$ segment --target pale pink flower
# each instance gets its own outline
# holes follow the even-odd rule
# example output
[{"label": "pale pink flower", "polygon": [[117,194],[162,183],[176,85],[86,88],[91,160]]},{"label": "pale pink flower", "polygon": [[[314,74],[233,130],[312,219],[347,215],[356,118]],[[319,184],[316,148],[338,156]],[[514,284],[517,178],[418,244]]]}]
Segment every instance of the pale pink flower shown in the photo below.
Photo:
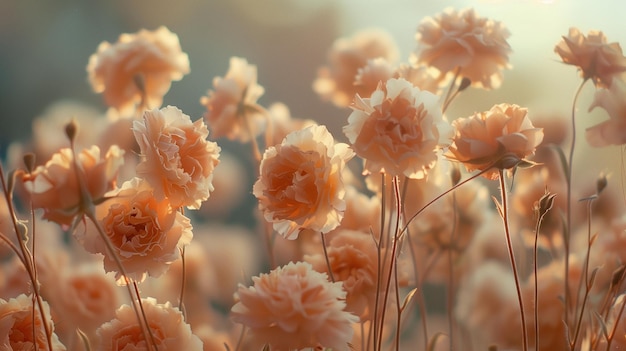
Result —
[{"label": "pale pink flower", "polygon": [[609,88],[600,88],[596,90],[593,102],[589,109],[590,111],[597,107],[603,108],[609,114],[609,119],[586,129],[586,138],[590,145],[594,147],[603,147],[611,145],[621,145],[626,143],[626,82],[620,77],[616,77],[611,82]]},{"label": "pale pink flower", "polygon": [[[125,182],[112,198],[98,207],[98,217],[106,234],[112,243],[115,250],[129,277],[137,281],[143,281],[147,275],[158,277],[166,271],[171,263],[179,258],[179,247],[190,242],[192,237],[192,227],[188,218],[172,207],[167,199],[157,200],[151,187],[143,179],[135,178],[130,181]],[[115,260],[110,255],[101,236],[90,232],[84,239],[84,245],[88,252],[103,254],[104,267],[107,272],[116,271],[116,278],[120,283],[124,283]]]},{"label": "pale pink flower", "polygon": [[288,264],[273,270],[269,273],[252,278],[254,284],[250,287],[240,286],[237,292],[237,303],[231,308],[231,316],[234,321],[247,327],[254,344],[259,348],[268,343],[272,350],[295,350],[319,346],[336,350],[347,350],[353,334],[352,325],[358,321],[358,317],[344,311],[346,293],[341,288],[342,283],[330,283],[326,274],[315,272],[310,264],[302,262]]},{"label": "pale pink flower", "polygon": [[377,89],[380,82],[386,82],[388,79],[395,78],[395,70],[391,63],[384,58],[380,57],[372,59],[368,59],[365,65],[358,69],[354,81],[355,88],[359,89],[359,95],[363,97],[368,97]]},{"label": "pale pink flower", "polygon": [[527,115],[528,110],[519,106],[504,103],[493,106],[489,111],[477,113],[467,118],[460,118],[454,121],[453,126],[457,129],[454,142],[450,147],[447,156],[451,159],[463,163],[468,171],[478,170],[487,172],[482,176],[492,179],[497,179],[499,170],[512,168],[534,153],[535,149],[541,142],[543,138],[543,132],[541,128],[535,128]]},{"label": "pale pink flower", "polygon": [[342,177],[342,172],[346,162],[352,157],[353,153],[346,144],[335,142],[333,137],[324,126],[312,126],[288,134],[280,145],[272,146],[265,151],[260,166],[260,175],[252,190],[259,201],[259,207],[263,213],[265,220],[273,224],[275,231],[289,239],[296,239],[302,230],[325,233],[337,227],[342,219],[345,206],[344,196],[345,192]]},{"label": "pale pink flower", "polygon": [[[69,227],[77,216],[82,215],[83,208],[86,204],[81,203],[84,198],[81,192],[76,170],[74,166],[74,154],[71,149],[65,148],[54,154],[50,160],[43,166],[39,166],[31,173],[24,173],[22,180],[34,207],[44,209],[43,218]],[[124,152],[114,145],[110,147],[103,159],[100,155],[100,149],[96,146],[81,151],[78,155],[77,162],[80,168],[80,174],[84,183],[87,194],[92,201],[101,201],[107,192],[115,188],[118,169],[123,163],[123,156]]]},{"label": "pale pink flower", "polygon": [[[200,339],[192,333],[190,326],[186,323],[182,314],[179,309],[174,307],[168,302],[159,305],[154,298],[143,298],[142,303],[155,344],[159,351],[176,351],[180,350],[191,351],[202,351],[203,347]],[[132,307],[128,305],[124,305],[116,311],[116,317],[103,325],[97,330],[98,342],[94,345],[96,351],[121,350],[153,350],[152,340],[145,340]]]},{"label": "pale pink flower", "polygon": [[424,178],[437,161],[437,152],[440,147],[449,143],[453,130],[443,118],[437,96],[429,92],[420,90],[404,79],[390,79],[381,83],[376,91],[368,98],[363,99],[357,95],[352,106],[353,110],[348,119],[348,124],[343,129],[357,155],[365,160],[364,172],[371,173],[384,172],[393,176],[404,175],[410,178]]},{"label": "pale pink flower", "polygon": [[[346,311],[352,312],[363,320],[369,320],[373,318],[376,298],[378,253],[374,239],[369,233],[350,230],[338,230],[333,232],[331,238],[327,243],[327,254],[333,276],[336,282],[341,282],[346,293]],[[324,253],[312,255],[305,255],[304,260],[311,263],[315,270],[323,273],[328,272],[328,267]]]},{"label": "pale pink flower", "polygon": [[142,161],[137,167],[137,175],[144,178],[154,187],[155,195],[159,200],[167,197],[171,205],[175,208],[186,206],[192,209],[199,209],[202,202],[208,198],[213,190],[212,180],[213,172],[219,161],[220,147],[215,143],[207,140],[209,132],[202,119],[192,122],[189,116],[176,107],[169,106],[164,108],[144,112],[143,120],[133,122],[133,131],[141,150]]},{"label": "pale pink flower", "polygon": [[555,52],[560,56],[564,63],[577,66],[583,79],[592,79],[596,86],[609,87],[614,76],[622,72],[626,71],[626,58],[623,54],[619,43],[607,43],[607,40],[603,32],[594,30],[589,32],[586,37],[578,28],[571,27],[567,36],[563,36],[561,41],[555,46]]},{"label": "pale pink flower", "polygon": [[317,124],[314,120],[308,119],[296,118],[292,117],[288,106],[282,103],[275,103],[270,105],[268,109],[270,122],[266,134],[266,147],[273,146],[281,143],[284,138],[290,133]]},{"label": "pale pink flower", "polygon": [[156,108],[160,107],[164,96],[170,88],[172,81],[177,81],[190,72],[188,55],[181,50],[178,36],[162,26],[154,31],[142,30],[133,34],[122,34],[116,43],[102,42],[98,47],[97,52],[91,55],[87,68],[92,89],[98,93],[102,93],[106,104],[120,111],[135,108],[139,103],[139,107]]},{"label": "pale pink flower", "polygon": [[[67,349],[59,340],[57,336],[54,332],[54,324],[51,318],[48,304],[46,301],[42,301],[44,316],[44,320],[42,320],[42,316],[37,303],[37,307],[33,315],[33,296],[29,296],[22,294],[16,297],[8,300],[0,299],[0,350],[28,351],[36,349],[43,350],[49,350],[45,327],[51,332],[51,337],[52,351],[63,351]],[[35,339],[33,339],[33,330],[35,327]]]},{"label": "pale pink flower", "polygon": [[264,92],[264,88],[257,84],[257,67],[248,63],[246,59],[237,57],[231,57],[229,69],[225,77],[215,77],[213,81],[213,90],[208,92],[208,96],[203,96],[199,102],[206,107],[207,111],[204,116],[215,138],[226,137],[232,140],[238,140],[242,142],[246,142],[259,135],[265,126],[266,113],[257,101]]},{"label": "pale pink flower", "polygon": [[319,69],[317,78],[313,84],[313,88],[324,100],[331,100],[336,106],[347,107],[353,99],[356,94],[367,97],[376,87],[377,82],[372,86],[368,84],[355,84],[359,69],[365,67],[370,59],[382,58],[390,63],[394,63],[399,55],[397,45],[389,33],[380,29],[371,29],[359,31],[350,37],[340,38],[335,41],[328,54],[328,65]]},{"label": "pale pink flower", "polygon": [[63,320],[63,329],[73,333],[76,327],[90,336],[95,335],[95,331],[101,324],[114,318],[116,309],[119,305],[119,298],[117,288],[111,276],[105,275],[101,268],[91,264],[82,263],[77,269],[70,269],[66,266],[64,270],[57,272],[58,280],[48,282],[44,289],[55,315]]},{"label": "pale pink flower", "polygon": [[435,68],[424,66],[415,66],[404,64],[402,64],[395,69],[394,78],[402,78],[410,82],[421,90],[424,91],[428,91],[434,94],[438,94],[440,91],[440,85],[444,79]]},{"label": "pale pink flower", "polygon": [[478,16],[473,9],[456,10],[448,8],[433,18],[427,17],[420,23],[416,37],[418,44],[416,52],[418,63],[436,68],[443,74],[459,72],[460,76],[470,79],[472,85],[480,88],[491,89],[499,87],[502,81],[502,69],[510,68],[508,55],[512,52],[506,38],[511,34],[500,22]]}]

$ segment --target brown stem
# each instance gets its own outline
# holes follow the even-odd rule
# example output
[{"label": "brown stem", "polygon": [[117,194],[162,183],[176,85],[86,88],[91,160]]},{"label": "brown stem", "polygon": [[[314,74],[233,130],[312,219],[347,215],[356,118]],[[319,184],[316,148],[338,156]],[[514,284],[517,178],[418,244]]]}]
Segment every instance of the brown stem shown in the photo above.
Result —
[{"label": "brown stem", "polygon": [[320,234],[323,250],[326,263],[330,279],[334,284],[335,280],[332,270],[331,264],[328,255],[326,242],[324,233],[319,232],[321,233]]},{"label": "brown stem", "polygon": [[506,241],[516,287],[519,306],[522,332],[523,351],[528,351],[528,343],[526,322],[521,287],[513,249],[508,220],[508,204],[504,171],[500,168],[499,175],[502,203],[502,217],[504,225]]}]

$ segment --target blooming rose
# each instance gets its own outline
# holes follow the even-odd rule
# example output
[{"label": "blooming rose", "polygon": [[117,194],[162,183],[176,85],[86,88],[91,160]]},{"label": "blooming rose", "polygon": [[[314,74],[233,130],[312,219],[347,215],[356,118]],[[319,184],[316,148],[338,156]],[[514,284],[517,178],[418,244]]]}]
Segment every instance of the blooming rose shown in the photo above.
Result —
[{"label": "blooming rose", "polygon": [[365,159],[364,170],[369,173],[384,172],[393,176],[404,175],[410,178],[424,178],[429,170],[433,167],[437,159],[436,152],[439,146],[447,144],[453,132],[449,124],[443,120],[437,96],[427,91],[422,91],[404,79],[390,79],[380,85],[370,98],[363,99],[357,95],[352,107],[353,111],[348,119],[348,124],[343,129],[357,155]]},{"label": "blooming rose", "polygon": [[[129,277],[137,281],[143,281],[147,275],[157,277],[166,271],[171,263],[180,257],[178,247],[189,243],[192,238],[192,227],[188,218],[178,211],[174,210],[167,199],[158,200],[154,195],[153,190],[145,180],[135,178],[124,183],[114,197],[98,207],[98,217],[106,234],[112,243],[115,250]],[[100,235],[90,234],[84,239],[84,247],[90,252],[103,254],[104,267],[107,272],[116,271],[116,279],[121,279],[121,273],[113,257],[111,257]]]},{"label": "blooming rose", "polygon": [[325,100],[331,100],[336,106],[347,107],[357,93],[363,96],[369,96],[376,87],[377,81],[373,84],[355,84],[355,80],[360,69],[367,65],[369,59],[381,58],[391,63],[397,60],[398,54],[397,46],[390,34],[380,29],[366,29],[346,38],[341,38],[335,41],[328,55],[328,66],[323,67],[318,70],[318,76],[313,85],[313,89]]},{"label": "blooming rose", "polygon": [[122,111],[141,103],[140,107],[156,108],[160,107],[163,97],[169,89],[172,81],[180,80],[184,75],[190,72],[188,55],[182,52],[177,35],[162,26],[154,31],[142,30],[134,34],[122,34],[116,43],[112,44],[105,41],[98,46],[97,52],[90,57],[87,70],[92,88],[97,93],[103,93],[106,104]]},{"label": "blooming rose", "polygon": [[482,175],[487,178],[497,179],[499,170],[513,167],[528,156],[533,154],[536,148],[541,142],[543,138],[543,132],[541,128],[535,128],[527,115],[527,109],[514,105],[504,103],[493,106],[489,111],[477,113],[467,118],[459,118],[452,123],[457,130],[453,145],[450,146],[448,157],[463,163],[468,171],[492,169]]},{"label": "blooming rose", "polygon": [[205,117],[215,137],[227,137],[232,140],[238,140],[242,142],[246,142],[260,134],[265,124],[265,113],[263,108],[257,104],[257,100],[264,92],[264,88],[257,84],[257,66],[248,64],[247,59],[231,56],[229,69],[225,77],[215,77],[213,81],[214,91],[209,91],[207,96],[203,96],[199,102],[207,108]]},{"label": "blooming rose", "polygon": [[609,120],[602,122],[587,129],[585,136],[590,145],[594,147],[602,147],[610,145],[621,145],[626,143],[626,82],[622,79],[616,78],[612,80],[609,89],[601,88],[597,89],[593,102],[589,110],[599,107],[603,108],[609,114]]},{"label": "blooming rose", "polygon": [[342,218],[345,207],[342,173],[345,164],[353,155],[347,144],[335,143],[334,139],[324,126],[315,125],[288,134],[280,145],[270,147],[265,151],[260,166],[260,177],[254,185],[253,192],[259,201],[259,206],[268,222],[272,222],[275,230],[288,239],[296,239],[302,230],[326,233],[338,226]]},{"label": "blooming rose", "polygon": [[456,10],[448,7],[444,12],[432,18],[427,17],[420,23],[416,37],[418,44],[416,55],[417,62],[423,64],[434,67],[444,74],[460,70],[460,75],[470,80],[473,86],[488,89],[496,88],[502,83],[502,69],[509,68],[508,57],[511,51],[507,39],[510,35],[507,29],[500,22],[477,16],[473,9]]},{"label": "blooming rose", "polygon": [[[32,173],[24,174],[22,179],[25,187],[35,208],[44,208],[43,218],[57,223],[63,226],[70,226],[77,215],[81,215],[85,205],[81,203],[82,199],[79,183],[74,165],[74,152],[69,148],[65,148],[54,154],[50,160],[43,166],[37,167]],[[96,146],[80,151],[77,161],[81,169],[80,173],[90,199],[97,202],[103,198],[106,192],[115,188],[118,169],[123,163],[123,151],[114,145],[109,148],[103,160],[100,156],[100,149]]]},{"label": "blooming rose", "polygon": [[319,346],[336,350],[348,350],[348,344],[353,334],[352,324],[358,322],[358,318],[344,310],[346,293],[341,289],[342,283],[330,283],[326,274],[314,271],[309,263],[299,262],[293,262],[273,270],[269,273],[252,278],[254,285],[250,287],[240,285],[236,297],[238,301],[231,309],[232,319],[248,328],[253,342],[259,347],[268,343],[273,350],[299,350],[305,348]]},{"label": "blooming rose", "polygon": [[[67,349],[59,340],[57,336],[54,332],[54,324],[51,319],[48,303],[42,300],[45,321],[42,321],[40,309],[33,310],[33,296],[29,296],[21,294],[15,298],[12,298],[7,301],[0,298],[0,350],[7,350],[24,351],[37,349],[42,350],[49,350],[48,345],[48,341],[45,330],[46,326],[51,333],[51,339],[52,351],[63,351]],[[33,340],[33,327],[35,327],[35,340]]]},{"label": "blooming rose", "polygon": [[[154,298],[144,298],[142,304],[146,318],[149,322],[149,327],[155,344],[159,351],[176,351],[180,350],[191,351],[203,351],[202,343],[198,337],[192,334],[190,326],[186,323],[182,314],[179,309],[174,307],[168,302],[159,305]],[[146,341],[132,307],[128,305],[124,305],[116,311],[116,318],[104,324],[97,330],[98,341],[94,349],[99,351],[118,350],[153,350],[152,340]]]},{"label": "blooming rose", "polygon": [[137,175],[146,179],[154,188],[155,196],[160,200],[167,197],[174,208],[185,206],[194,209],[200,208],[202,202],[208,198],[213,188],[212,183],[213,171],[219,162],[218,158],[221,150],[217,144],[206,140],[209,133],[207,128],[202,119],[192,122],[189,116],[176,107],[170,106],[163,108],[144,112],[143,121],[134,121],[133,126],[133,132],[140,147],[143,158],[141,163],[137,167]]},{"label": "blooming rose", "polygon": [[609,87],[614,76],[626,70],[626,58],[623,54],[619,43],[608,43],[604,34],[600,31],[590,31],[587,36],[581,33],[579,29],[573,27],[569,29],[568,37],[563,36],[562,40],[555,46],[555,51],[562,59],[564,63],[577,66],[581,72],[583,79],[592,79],[595,84],[604,87]]}]

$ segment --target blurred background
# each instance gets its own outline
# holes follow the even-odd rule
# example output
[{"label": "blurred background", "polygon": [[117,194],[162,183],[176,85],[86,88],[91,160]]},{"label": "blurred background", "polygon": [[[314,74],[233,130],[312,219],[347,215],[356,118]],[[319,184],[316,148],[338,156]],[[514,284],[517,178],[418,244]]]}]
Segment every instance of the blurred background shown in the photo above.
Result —
[{"label": "blurred background", "polygon": [[[328,125],[337,139],[346,141],[340,129],[346,123],[350,110],[342,110],[320,99],[311,88],[318,68],[326,63],[326,54],[335,39],[367,27],[382,27],[393,35],[401,51],[401,59],[406,61],[415,46],[415,31],[422,18],[440,13],[447,5],[459,8],[474,7],[479,15],[503,22],[512,34],[509,41],[514,53],[510,57],[513,69],[504,72],[504,83],[500,89],[493,91],[471,90],[461,95],[449,111],[448,118],[465,117],[474,112],[489,109],[494,103],[509,102],[529,107],[533,114],[567,116],[571,107],[571,99],[580,79],[574,67],[563,65],[552,49],[572,25],[586,33],[592,29],[602,30],[610,41],[626,43],[626,25],[623,21],[626,5],[623,0],[474,0],[439,1],[415,0],[271,0],[255,1],[241,0],[219,1],[120,0],[98,1],[65,0],[49,1],[23,0],[0,0],[0,153],[4,155],[9,142],[27,139],[31,132],[31,121],[57,101],[71,99],[105,111],[101,97],[90,90],[85,69],[89,58],[101,41],[115,42],[121,33],[131,33],[143,28],[152,30],[163,24],[179,36],[183,51],[189,54],[192,72],[174,84],[164,100],[164,105],[176,105],[195,120],[204,112],[199,100],[212,85],[212,78],[227,73],[229,56],[242,56],[258,66],[258,81],[266,91],[260,102],[264,107],[279,101],[288,105],[294,117],[311,118]],[[587,85],[580,102],[580,130],[607,117],[599,108],[592,114],[585,113],[593,93],[593,85]]]}]

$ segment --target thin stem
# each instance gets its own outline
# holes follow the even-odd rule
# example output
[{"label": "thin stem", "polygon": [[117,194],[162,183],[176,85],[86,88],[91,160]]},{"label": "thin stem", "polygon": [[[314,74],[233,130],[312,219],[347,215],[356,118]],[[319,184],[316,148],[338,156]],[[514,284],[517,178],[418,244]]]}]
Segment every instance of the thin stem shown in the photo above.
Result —
[{"label": "thin stem", "polygon": [[143,305],[141,301],[140,294],[137,282],[133,280],[132,285],[133,283],[134,290],[137,297],[139,308],[142,316],[146,324],[146,328],[148,332],[151,342],[154,347],[155,351],[158,351],[158,347],[155,339],[149,324],[148,321]]},{"label": "thin stem", "polygon": [[539,215],[535,226],[534,249],[533,259],[534,281],[534,318],[535,338],[534,342],[535,346],[534,350],[539,350],[538,346],[539,342],[538,310],[538,275],[537,277],[538,269],[537,257],[538,251],[538,237],[543,215]]},{"label": "thin stem", "polygon": [[387,302],[392,279],[394,266],[396,263],[396,258],[398,243],[400,238],[400,234],[401,206],[401,202],[398,181],[398,177],[394,176],[392,181],[395,199],[396,201],[396,219],[391,252],[391,260],[389,263],[390,267],[387,276],[387,280],[384,286],[385,290],[382,305],[381,318],[380,320],[381,324],[378,341],[377,349],[378,351],[382,350],[382,340]]},{"label": "thin stem", "polygon": [[379,237],[378,241],[374,240],[377,246],[377,272],[375,302],[373,323],[373,344],[375,348],[378,343],[378,327],[379,329],[378,320],[379,302],[380,296],[382,273],[382,266],[381,261],[382,257],[382,249],[384,234],[383,236],[386,216],[386,198],[385,173],[381,172],[381,205],[380,222]]},{"label": "thin stem", "polygon": [[522,332],[523,350],[528,351],[528,343],[526,322],[521,287],[513,249],[508,220],[508,205],[505,177],[504,171],[500,168],[499,173],[500,186],[502,203],[502,217],[504,225],[507,247],[510,259],[515,282],[519,306]]},{"label": "thin stem", "polygon": [[447,301],[447,314],[449,326],[449,347],[451,351],[454,350],[454,322],[453,313],[452,309],[454,304],[454,266],[453,268],[454,261],[453,259],[455,236],[457,228],[457,208],[456,193],[452,192],[453,218],[453,229],[452,227],[450,242],[448,250],[448,257],[449,273]]},{"label": "thin stem", "polygon": [[335,280],[332,269],[327,250],[327,247],[324,233],[320,232],[320,234],[323,250],[326,263],[330,279],[334,284]]},{"label": "thin stem", "polygon": [[399,351],[400,341],[400,336],[401,328],[402,320],[401,322],[402,314],[401,303],[400,298],[398,282],[398,268],[397,264],[394,264],[394,270],[393,268],[395,287],[395,293],[396,303],[397,315],[396,322],[395,345],[395,351]]},{"label": "thin stem", "polygon": [[186,312],[184,304],[184,297],[186,285],[186,269],[185,250],[185,246],[179,248],[180,253],[181,257],[181,262],[182,268],[181,266],[182,271],[181,286],[179,297],[179,309],[183,314],[183,315],[186,319]]},{"label": "thin stem", "polygon": [[422,283],[419,276],[417,268],[418,264],[415,249],[413,244],[411,236],[407,231],[407,239],[412,261],[414,273],[414,278],[416,283],[418,303],[420,310],[420,317],[422,324],[422,328],[424,335],[424,349],[426,350],[428,347],[428,325],[426,316],[427,310],[422,287]]},{"label": "thin stem", "polygon": [[576,129],[575,116],[577,100],[583,87],[588,79],[584,79],[579,86],[575,93],[573,100],[571,114],[571,118],[572,136],[568,161],[568,165],[566,178],[567,186],[567,202],[566,219],[567,225],[564,232],[565,264],[564,289],[565,320],[565,324],[569,326],[569,312],[571,299],[569,289],[569,254],[571,230],[571,197],[573,165],[573,159],[576,141]]}]

